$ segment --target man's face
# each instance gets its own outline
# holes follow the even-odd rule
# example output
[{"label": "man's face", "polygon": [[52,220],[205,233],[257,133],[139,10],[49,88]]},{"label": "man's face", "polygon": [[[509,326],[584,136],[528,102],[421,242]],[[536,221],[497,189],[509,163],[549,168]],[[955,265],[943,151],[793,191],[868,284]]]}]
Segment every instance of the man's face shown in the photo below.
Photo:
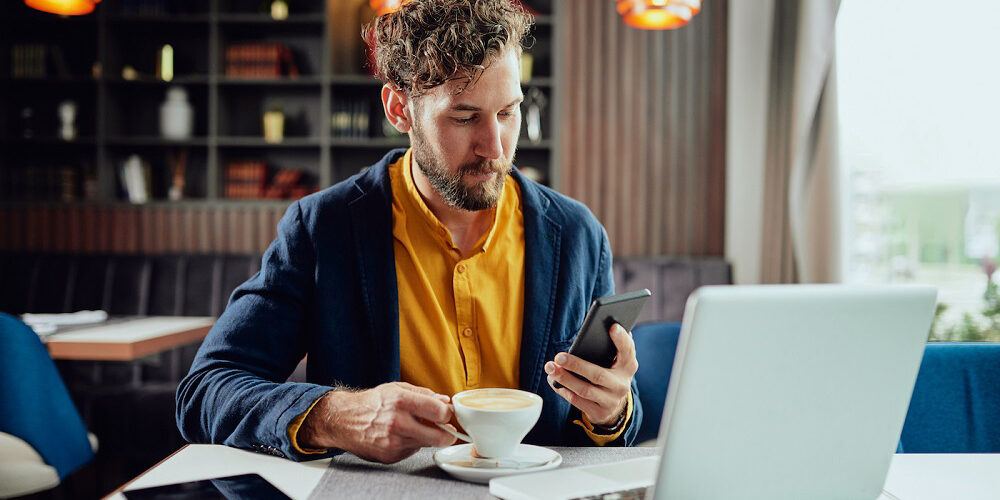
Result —
[{"label": "man's face", "polygon": [[516,49],[508,48],[482,72],[480,78],[462,92],[456,94],[456,90],[467,82],[453,81],[438,87],[412,100],[412,127],[410,133],[411,144],[415,161],[432,186],[450,206],[470,211],[476,211],[491,208],[498,202],[507,175],[511,169],[521,125],[520,104],[523,99],[520,84],[519,56]]}]

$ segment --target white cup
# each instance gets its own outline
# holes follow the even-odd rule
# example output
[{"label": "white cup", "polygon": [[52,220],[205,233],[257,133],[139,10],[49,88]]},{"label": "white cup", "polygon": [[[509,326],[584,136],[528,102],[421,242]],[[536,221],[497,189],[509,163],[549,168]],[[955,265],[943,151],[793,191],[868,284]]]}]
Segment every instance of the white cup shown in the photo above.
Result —
[{"label": "white cup", "polygon": [[512,456],[521,441],[534,426],[540,415],[543,400],[538,395],[514,389],[493,388],[489,389],[475,389],[458,393],[452,397],[453,408],[458,421],[465,430],[473,443],[477,454],[489,458],[504,458]]}]

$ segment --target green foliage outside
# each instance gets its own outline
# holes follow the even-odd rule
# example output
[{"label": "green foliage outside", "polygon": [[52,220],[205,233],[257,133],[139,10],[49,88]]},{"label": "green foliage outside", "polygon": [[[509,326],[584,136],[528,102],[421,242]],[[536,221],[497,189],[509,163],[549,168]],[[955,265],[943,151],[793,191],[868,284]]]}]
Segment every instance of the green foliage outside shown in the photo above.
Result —
[{"label": "green foliage outside", "polygon": [[979,315],[965,313],[961,321],[957,324],[945,327],[940,324],[939,320],[941,315],[948,307],[944,304],[938,304],[934,321],[931,328],[930,341],[965,341],[972,342],[985,341],[1000,342],[1000,292],[997,285],[991,278],[996,266],[992,261],[988,263],[984,261],[983,265],[987,278],[987,287],[984,293],[984,307]]}]

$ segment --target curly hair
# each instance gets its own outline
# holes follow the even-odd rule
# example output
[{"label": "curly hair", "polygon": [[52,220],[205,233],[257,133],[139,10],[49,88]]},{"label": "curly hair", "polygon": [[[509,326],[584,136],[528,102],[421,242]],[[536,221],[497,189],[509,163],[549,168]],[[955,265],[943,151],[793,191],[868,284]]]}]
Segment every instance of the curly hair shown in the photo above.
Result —
[{"label": "curly hair", "polygon": [[404,3],[398,11],[380,16],[363,28],[363,36],[374,54],[375,76],[383,82],[415,96],[420,95],[451,80],[466,80],[455,92],[460,93],[475,81],[482,70],[509,46],[520,48],[530,46],[529,32],[534,18],[511,0],[412,0]]}]

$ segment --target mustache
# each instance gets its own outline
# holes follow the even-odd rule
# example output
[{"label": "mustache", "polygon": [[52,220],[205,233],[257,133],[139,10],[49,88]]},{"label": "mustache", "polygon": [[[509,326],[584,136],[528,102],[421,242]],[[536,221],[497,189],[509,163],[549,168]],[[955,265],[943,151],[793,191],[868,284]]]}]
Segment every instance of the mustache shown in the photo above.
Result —
[{"label": "mustache", "polygon": [[501,160],[483,160],[478,162],[467,164],[462,166],[459,171],[460,175],[473,174],[487,174],[495,172],[499,174],[505,174],[510,170],[511,165],[505,161]]}]

